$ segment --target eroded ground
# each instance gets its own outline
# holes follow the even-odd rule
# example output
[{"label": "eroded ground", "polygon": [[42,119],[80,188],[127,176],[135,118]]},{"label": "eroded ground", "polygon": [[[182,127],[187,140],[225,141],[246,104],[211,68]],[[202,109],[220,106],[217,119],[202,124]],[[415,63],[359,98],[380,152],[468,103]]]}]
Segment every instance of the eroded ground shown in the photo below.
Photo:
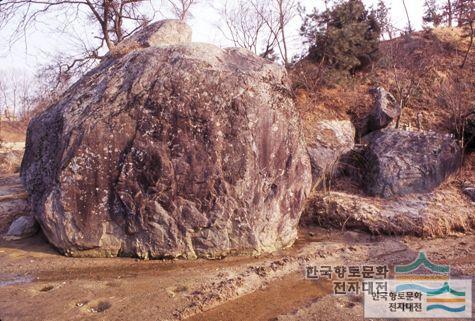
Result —
[{"label": "eroded ground", "polygon": [[258,258],[232,257],[217,261],[140,261],[132,258],[94,259],[68,258],[60,255],[49,246],[42,235],[19,241],[0,241],[0,319],[4,321],[21,320],[174,320],[178,319],[201,320],[357,320],[363,319],[362,297],[336,297],[331,295],[332,283],[304,279],[304,268],[309,265],[374,263],[391,265],[411,262],[419,250],[425,250],[433,261],[442,264],[450,264],[452,276],[473,276],[475,272],[474,234],[442,239],[425,240],[409,237],[371,237],[363,233],[347,231],[329,231],[316,229],[301,231],[300,239],[292,248]]}]

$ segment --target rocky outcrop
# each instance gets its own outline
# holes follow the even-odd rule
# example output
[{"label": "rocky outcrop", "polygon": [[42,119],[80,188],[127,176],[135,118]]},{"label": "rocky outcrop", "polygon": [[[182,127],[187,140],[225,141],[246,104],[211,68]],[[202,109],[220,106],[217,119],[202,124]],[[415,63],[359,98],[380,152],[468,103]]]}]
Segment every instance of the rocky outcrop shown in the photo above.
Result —
[{"label": "rocky outcrop", "polygon": [[34,217],[30,216],[22,216],[13,221],[8,230],[6,234],[6,240],[16,240],[30,237],[36,234],[39,230],[39,226]]},{"label": "rocky outcrop", "polygon": [[466,231],[472,231],[475,227],[475,212],[472,205],[461,196],[460,192],[452,188],[444,188],[431,193],[407,195],[391,199],[385,199],[369,197],[341,192],[333,192],[315,195],[305,214],[306,224],[315,223],[319,225],[341,229],[358,229],[371,232],[372,234],[413,235],[428,237],[444,236],[451,235]]},{"label": "rocky outcrop", "polygon": [[359,136],[361,137],[371,132],[379,130],[388,127],[392,122],[398,118],[401,113],[401,109],[400,105],[392,94],[381,87],[377,87],[371,90],[371,92],[374,96],[374,104],[372,109],[366,117],[363,122],[363,126],[358,131]]},{"label": "rocky outcrop", "polygon": [[[22,178],[29,191],[32,209],[49,241],[61,251],[70,256],[101,256],[132,255],[144,258],[201,257],[215,258],[234,253],[262,253],[289,246],[295,241],[303,203],[311,187],[310,164],[287,82],[285,69],[242,49],[223,49],[207,44],[183,43],[161,35],[163,27],[158,27],[149,35],[139,34],[132,38],[156,40],[143,42],[149,47],[130,51],[122,56],[111,57],[72,86],[57,103],[31,121],[28,130],[26,150],[22,165]],[[164,37],[168,39],[163,45],[160,41]]]},{"label": "rocky outcrop", "polygon": [[118,56],[124,55],[136,50],[140,50],[149,47],[162,47],[171,45],[186,44],[191,42],[192,36],[192,30],[186,23],[176,20],[162,20],[144,27],[141,31],[134,34],[120,43],[111,51],[110,58],[114,58]]},{"label": "rocky outcrop", "polygon": [[6,232],[13,221],[17,218],[24,215],[29,215],[30,213],[29,207],[27,199],[27,194],[24,189],[18,176],[8,176],[4,177],[0,177],[0,233]]},{"label": "rocky outcrop", "polygon": [[336,169],[336,165],[341,156],[349,151],[354,147],[355,129],[350,120],[323,120],[318,122],[313,126],[311,135],[307,134],[307,143],[307,149],[311,160],[313,181],[316,183],[321,179],[331,176]]},{"label": "rocky outcrop", "polygon": [[387,129],[380,131],[374,132],[364,137],[363,141],[366,145],[362,150],[362,158],[365,162],[360,162],[360,175],[364,189],[369,195],[374,196],[388,197],[413,193],[422,193],[431,191],[444,181],[446,177],[452,173],[460,166],[461,158],[461,151],[457,142],[452,136],[439,134],[431,132],[414,132],[392,129]]}]

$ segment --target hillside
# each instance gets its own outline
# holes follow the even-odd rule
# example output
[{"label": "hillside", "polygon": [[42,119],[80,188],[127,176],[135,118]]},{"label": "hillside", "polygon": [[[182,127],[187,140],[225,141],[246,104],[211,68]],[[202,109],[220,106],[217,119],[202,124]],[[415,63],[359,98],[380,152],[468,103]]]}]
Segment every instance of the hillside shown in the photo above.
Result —
[{"label": "hillside", "polygon": [[462,38],[461,30],[454,28],[442,28],[414,33],[409,37],[402,37],[389,41],[385,41],[380,44],[381,59],[365,70],[358,72],[352,77],[337,80],[337,76],[330,71],[305,59],[297,64],[290,72],[297,95],[297,106],[304,122],[304,127],[308,128],[315,120],[322,116],[335,115],[340,118],[351,117],[356,124],[367,114],[372,106],[371,87],[382,86],[394,95],[397,101],[406,96],[406,105],[402,113],[400,124],[401,128],[417,128],[455,134],[454,121],[463,113],[468,111],[469,107],[475,100],[475,59],[471,53],[464,68],[460,68],[469,40]]}]

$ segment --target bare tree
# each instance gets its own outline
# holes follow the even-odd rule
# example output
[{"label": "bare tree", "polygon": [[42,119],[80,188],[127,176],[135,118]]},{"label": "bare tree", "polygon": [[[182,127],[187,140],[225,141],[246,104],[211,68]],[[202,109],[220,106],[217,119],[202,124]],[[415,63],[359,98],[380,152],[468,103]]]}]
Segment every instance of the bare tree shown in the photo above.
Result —
[{"label": "bare tree", "polygon": [[458,22],[459,26],[463,28],[466,32],[465,37],[469,37],[469,44],[467,49],[462,63],[460,67],[464,68],[468,58],[471,50],[473,46],[475,34],[475,0],[459,0],[456,4],[456,8],[458,13]]},{"label": "bare tree", "polygon": [[[281,57],[286,65],[290,62],[289,60],[288,47],[286,35],[286,27],[291,20],[295,17],[296,13],[297,6],[297,2],[293,0],[274,0],[275,4],[276,12],[278,17],[278,21],[277,28],[273,28],[269,27],[271,31],[276,35],[277,40],[277,45],[279,49]],[[278,35],[280,32],[280,37]]]},{"label": "bare tree", "polygon": [[258,0],[238,0],[234,6],[230,6],[228,1],[225,2],[223,7],[218,10],[223,18],[224,26],[219,27],[223,34],[237,46],[246,48],[266,58],[269,58],[277,48],[280,57],[285,64],[289,64],[289,57],[286,28],[291,19],[296,16],[297,10],[297,2],[294,0],[272,0],[268,1]]},{"label": "bare tree", "polygon": [[266,27],[266,20],[270,21],[268,9],[262,2],[243,0],[239,0],[234,5],[230,5],[228,1],[225,1],[223,6],[217,10],[223,19],[224,26],[218,26],[223,35],[236,46],[245,48],[250,50],[257,54],[259,53],[261,44],[265,47],[265,52],[269,52],[274,48],[276,40]]},{"label": "bare tree", "polygon": [[66,28],[73,28],[78,25],[78,20],[82,25],[91,22],[96,31],[92,39],[96,44],[92,47],[84,44],[82,52],[74,57],[65,60],[61,71],[69,71],[79,66],[84,68],[88,63],[102,59],[105,52],[113,50],[115,46],[126,38],[136,30],[150,21],[153,17],[145,15],[145,11],[156,13],[153,9],[152,0],[1,0],[0,5],[0,27],[10,24],[15,28],[11,38],[11,42],[27,35],[28,31],[39,23],[54,16],[62,15],[65,20],[61,26],[63,33]]},{"label": "bare tree", "polygon": [[31,96],[33,91],[33,87],[31,83],[31,79],[24,73],[20,72],[17,70],[10,69],[8,70],[2,70],[0,76],[0,113],[6,120],[15,120],[18,116],[22,116],[27,111],[29,107],[28,101]]},{"label": "bare tree", "polygon": [[412,33],[413,29],[412,28],[410,17],[408,11],[405,1],[406,0],[402,0],[403,6],[405,10],[406,15],[408,23],[408,32],[411,33]]},{"label": "bare tree", "polygon": [[191,15],[190,12],[191,7],[195,5],[200,1],[198,0],[167,0],[168,3],[171,8],[172,12],[176,18],[182,21],[185,21]]}]

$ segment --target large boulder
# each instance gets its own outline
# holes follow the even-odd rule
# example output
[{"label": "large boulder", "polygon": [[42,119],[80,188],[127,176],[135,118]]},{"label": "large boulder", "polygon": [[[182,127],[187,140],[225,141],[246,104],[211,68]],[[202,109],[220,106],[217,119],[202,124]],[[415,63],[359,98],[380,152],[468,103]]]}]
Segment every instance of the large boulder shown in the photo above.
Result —
[{"label": "large boulder", "polygon": [[342,155],[350,151],[354,147],[355,133],[355,129],[350,120],[338,120],[321,120],[314,124],[311,133],[307,134],[307,148],[310,158],[312,169],[313,180],[315,184],[320,180],[332,176],[336,168],[338,161]]},{"label": "large boulder", "polygon": [[[28,129],[26,149],[21,174],[30,194],[32,209],[49,241],[61,251],[70,256],[103,256],[132,255],[144,258],[204,257],[213,258],[235,253],[256,254],[290,246],[297,237],[297,228],[304,201],[311,188],[311,168],[288,84],[285,69],[242,49],[223,49],[207,44],[185,43],[181,40],[174,45],[168,37],[166,43],[142,41],[144,48],[132,50],[109,58],[71,87],[57,103],[31,121]],[[162,28],[156,28],[150,37],[161,39]],[[167,21],[166,33],[173,25],[182,26],[179,22]],[[136,35],[136,39],[143,39],[144,35]]]},{"label": "large boulder", "polygon": [[362,150],[364,160],[360,169],[364,188],[369,195],[374,196],[388,197],[413,193],[422,193],[431,191],[444,181],[446,177],[455,171],[461,165],[461,150],[456,140],[450,135],[444,135],[431,132],[415,132],[393,129],[387,129],[371,133],[362,139],[366,145]]}]

